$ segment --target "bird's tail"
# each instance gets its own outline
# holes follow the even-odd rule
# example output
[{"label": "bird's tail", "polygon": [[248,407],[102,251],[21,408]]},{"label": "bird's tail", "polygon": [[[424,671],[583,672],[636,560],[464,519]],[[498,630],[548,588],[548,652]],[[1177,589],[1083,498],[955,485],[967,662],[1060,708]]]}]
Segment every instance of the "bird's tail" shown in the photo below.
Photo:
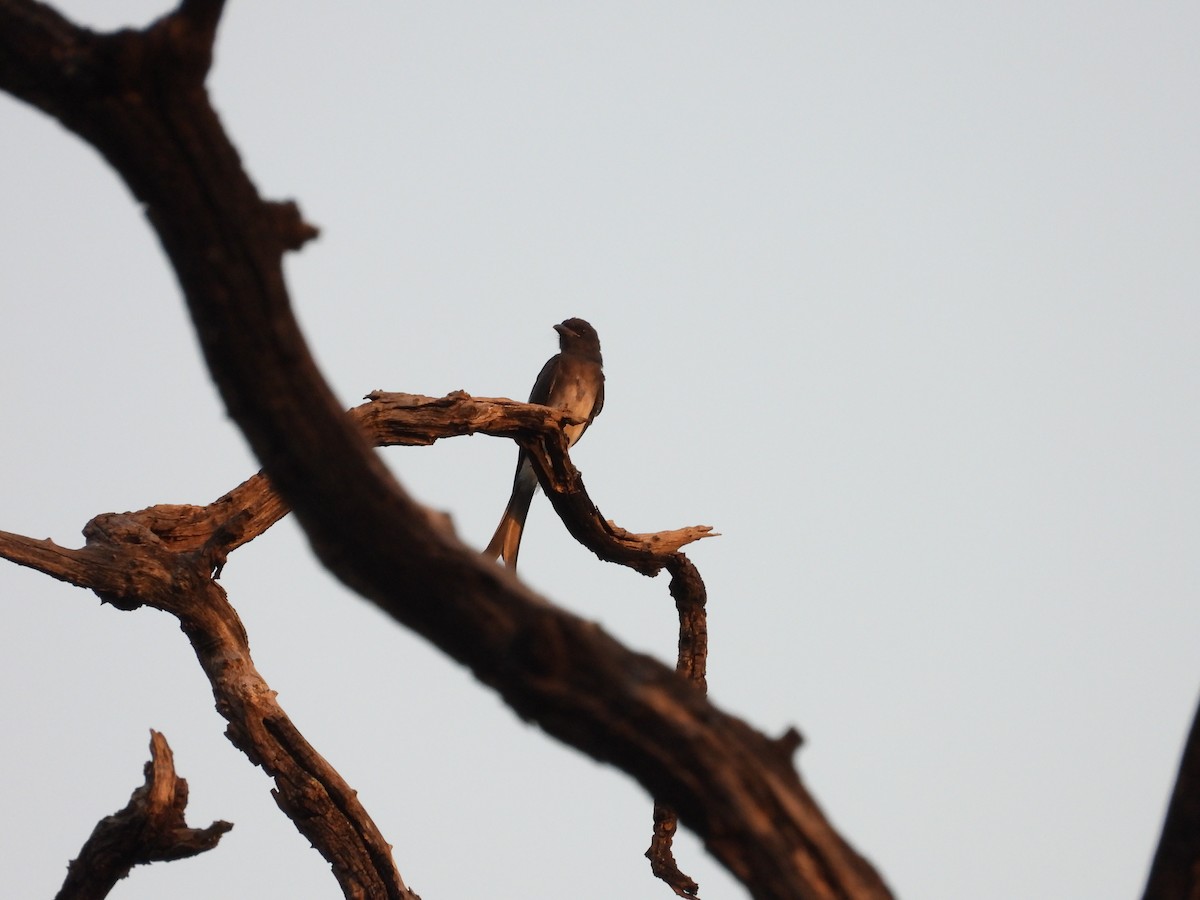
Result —
[{"label": "bird's tail", "polygon": [[492,538],[484,552],[485,557],[502,559],[508,568],[515,570],[523,531],[530,505],[538,484],[531,467],[526,463],[519,472],[508,504]]}]

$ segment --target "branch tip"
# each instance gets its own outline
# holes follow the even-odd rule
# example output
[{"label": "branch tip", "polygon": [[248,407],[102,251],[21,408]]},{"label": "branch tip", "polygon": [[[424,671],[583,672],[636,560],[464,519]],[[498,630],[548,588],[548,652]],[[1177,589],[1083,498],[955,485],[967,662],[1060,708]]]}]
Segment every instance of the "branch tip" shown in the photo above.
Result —
[{"label": "branch tip", "polygon": [[224,6],[224,0],[181,0],[180,4],[168,18],[175,21],[182,31],[207,45],[211,62],[211,48],[215,41],[216,32]]},{"label": "branch tip", "polygon": [[790,762],[795,753],[804,745],[805,740],[802,734],[793,726],[789,726],[781,736],[775,739],[773,743],[782,756],[785,762]]},{"label": "branch tip", "polygon": [[172,752],[166,739],[159,731],[151,730],[150,759],[145,765],[145,783],[134,790],[125,808],[100,820],[83,846],[77,858],[72,861],[58,899],[106,896],[117,882],[127,876],[135,865],[186,858],[212,849],[233,826],[221,819],[202,829],[188,828],[184,819],[188,785],[175,771]]},{"label": "branch tip", "polygon": [[295,201],[265,201],[266,208],[278,236],[285,249],[295,251],[301,249],[305,244],[319,236],[320,232],[317,227],[305,221]]}]

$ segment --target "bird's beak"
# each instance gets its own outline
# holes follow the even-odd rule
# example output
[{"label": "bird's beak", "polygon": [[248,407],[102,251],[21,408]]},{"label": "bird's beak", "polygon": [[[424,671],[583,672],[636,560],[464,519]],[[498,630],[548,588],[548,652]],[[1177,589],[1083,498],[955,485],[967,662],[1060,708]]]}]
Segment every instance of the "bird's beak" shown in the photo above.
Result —
[{"label": "bird's beak", "polygon": [[563,336],[568,336],[576,337],[576,334],[564,324],[560,323],[553,326],[554,330]]}]

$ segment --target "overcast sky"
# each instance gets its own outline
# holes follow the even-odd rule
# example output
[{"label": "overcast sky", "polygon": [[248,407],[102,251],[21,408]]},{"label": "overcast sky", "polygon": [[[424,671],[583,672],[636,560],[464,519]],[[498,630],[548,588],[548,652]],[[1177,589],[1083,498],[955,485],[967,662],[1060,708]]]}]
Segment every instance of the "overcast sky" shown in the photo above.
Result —
[{"label": "overcast sky", "polygon": [[[327,376],[348,407],[372,389],[525,397],[566,316],[587,317],[602,336],[607,406],[573,455],[604,515],[637,532],[711,523],[722,535],[689,550],[709,587],[712,698],[772,735],[794,723],[808,738],[797,759],[806,782],[836,824],[902,897],[926,900],[1115,900],[1139,895],[1200,685],[1200,373],[1200,125],[1196,3],[459,3],[338,4],[230,2],[219,37],[211,96],[263,195],[296,199],[323,236],[286,263],[293,299]],[[231,557],[222,581],[247,625],[257,664],[300,729],[353,785],[391,843],[405,880],[426,898],[665,898],[641,854],[650,840],[650,799],[627,777],[547,740],[452,663],[341,587],[316,565],[299,530],[288,519]],[[96,513],[214,500],[258,468],[211,387],[171,272],[138,206],[97,154],[43,115],[0,96],[0,304],[0,528],[79,546],[81,527]],[[206,682],[173,618],[151,611],[124,613],[39,574],[0,562],[3,803],[0,892],[49,897],[97,820],[123,806],[142,778],[150,727],[164,731],[191,789],[190,822],[235,821],[218,849],[199,858],[135,871],[114,898],[338,897],[337,882],[270,800],[270,781],[226,741]],[[539,497],[521,551],[521,575],[538,591],[665,661],[673,660],[676,619],[665,584],[600,562],[572,541]],[[484,546],[507,499],[515,453],[511,442],[481,437],[383,453],[406,488],[453,517],[464,540]],[[58,7],[95,28],[143,24],[165,10],[159,3],[74,1]],[[709,900],[746,896],[688,835],[676,854]]]}]

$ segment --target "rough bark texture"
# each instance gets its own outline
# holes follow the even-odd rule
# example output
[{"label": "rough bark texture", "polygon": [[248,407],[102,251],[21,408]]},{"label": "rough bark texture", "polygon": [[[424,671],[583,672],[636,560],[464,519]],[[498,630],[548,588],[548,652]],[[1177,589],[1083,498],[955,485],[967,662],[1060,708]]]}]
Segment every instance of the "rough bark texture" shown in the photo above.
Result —
[{"label": "rough bark texture", "polygon": [[[628,772],[680,817],[758,898],[877,898],[890,896],[878,875],[833,829],[801,783],[790,759],[795,737],[772,740],[712,705],[695,683],[700,654],[683,666],[693,680],[626,648],[594,625],[553,606],[439,527],[396,484],[322,380],[290,310],[280,259],[315,233],[292,204],[264,202],[248,179],[208,100],[204,84],[221,3],[188,0],[146,30],[99,34],[78,28],[47,7],[27,0],[0,0],[0,87],[47,112],[97,147],[142,203],[178,276],[209,367],[230,413],[246,435],[280,497],[292,508],[318,556],[340,579],[468,667],[516,711],[557,738]],[[94,589],[117,604],[150,602],[177,612],[190,638],[217,636],[228,647],[244,641],[240,623],[209,576],[231,544],[225,536],[186,554],[169,549],[145,519],[118,516],[94,521],[88,546],[78,552],[8,536],[17,561],[60,566],[59,576]],[[313,796],[339,814],[354,813],[353,795],[331,778],[315,790],[313,770],[321,760],[269,703],[247,657],[207,660],[197,645],[202,666],[231,693],[217,702],[247,708],[246,727],[232,737],[275,775],[284,808],[298,820]],[[625,556],[642,572],[670,571],[676,601],[697,589],[695,570],[678,551],[626,545],[630,536],[598,524],[576,473],[540,439],[519,434],[535,465],[557,511],[574,535],[605,558]],[[400,877],[388,881],[373,838],[360,847],[340,847],[331,833],[332,860],[348,896],[402,896]],[[387,894],[355,886],[359,869],[381,879]],[[128,549],[118,565],[108,565],[114,546]],[[112,575],[103,585],[87,583],[97,571]],[[229,523],[230,534],[246,527],[245,519]],[[181,596],[198,601],[180,610]]]},{"label": "rough bark texture", "polygon": [[[249,758],[277,779],[276,800],[330,862],[348,896],[407,896],[383,839],[340,776],[307,745],[275,701],[273,694],[254,668],[245,631],[216,580],[229,553],[260,535],[289,511],[268,479],[261,472],[206,506],[160,505],[136,512],[98,515],[83,530],[88,543],[81,551],[0,531],[0,556],[92,591],[124,611],[147,605],[177,615],[212,685],[218,710],[231,722],[227,735]],[[577,493],[577,507],[591,511],[591,517],[576,527],[590,536],[601,557],[626,559],[636,567],[645,567],[648,548],[673,546],[711,535],[706,525],[635,536],[604,521],[583,490],[582,482],[565,453],[559,411],[508,400],[478,400],[460,392],[440,399],[400,394],[372,394],[370,402],[349,411],[373,445],[428,445],[443,437],[479,433],[520,437],[549,461],[548,471],[563,473],[569,485],[547,476],[544,484],[551,497]],[[680,614],[679,670],[703,690],[707,638],[704,614],[704,586],[691,564],[681,557],[670,564],[682,573],[670,583]],[[670,851],[677,818],[669,807],[656,803],[654,839],[648,855],[654,873],[682,895],[695,895],[697,885],[678,869]],[[447,529],[442,518],[425,510],[428,528]]]},{"label": "rough bark texture", "polygon": [[[77,550],[0,531],[0,556],[95,592],[103,600],[125,611],[147,606],[175,615],[212,687],[217,711],[230,723],[225,734],[248,758],[275,779],[275,801],[330,865],[346,897],[386,900],[420,900],[404,884],[392,858],[391,849],[350,787],[300,734],[276,700],[276,695],[255,668],[244,627],[213,574],[232,542],[244,542],[254,535],[225,523],[251,521],[255,510],[279,507],[266,479],[257,476],[208,507],[160,506],[139,512],[96,516],[84,529],[87,545]],[[76,896],[104,896],[81,891],[98,889],[104,883],[80,880],[106,869],[87,868],[75,882]],[[250,506],[230,508],[230,498],[236,496]],[[137,835],[125,830],[122,838],[127,842]],[[153,854],[144,861],[168,858]]]},{"label": "rough bark texture", "polygon": [[55,900],[101,900],[135,865],[186,858],[212,849],[233,825],[220,820],[203,829],[188,828],[184,820],[188,794],[187,782],[176,774],[170,748],[163,734],[151,731],[151,759],[145,766],[145,784],[135,790],[125,808],[99,822],[76,858],[70,863],[64,884]]}]

